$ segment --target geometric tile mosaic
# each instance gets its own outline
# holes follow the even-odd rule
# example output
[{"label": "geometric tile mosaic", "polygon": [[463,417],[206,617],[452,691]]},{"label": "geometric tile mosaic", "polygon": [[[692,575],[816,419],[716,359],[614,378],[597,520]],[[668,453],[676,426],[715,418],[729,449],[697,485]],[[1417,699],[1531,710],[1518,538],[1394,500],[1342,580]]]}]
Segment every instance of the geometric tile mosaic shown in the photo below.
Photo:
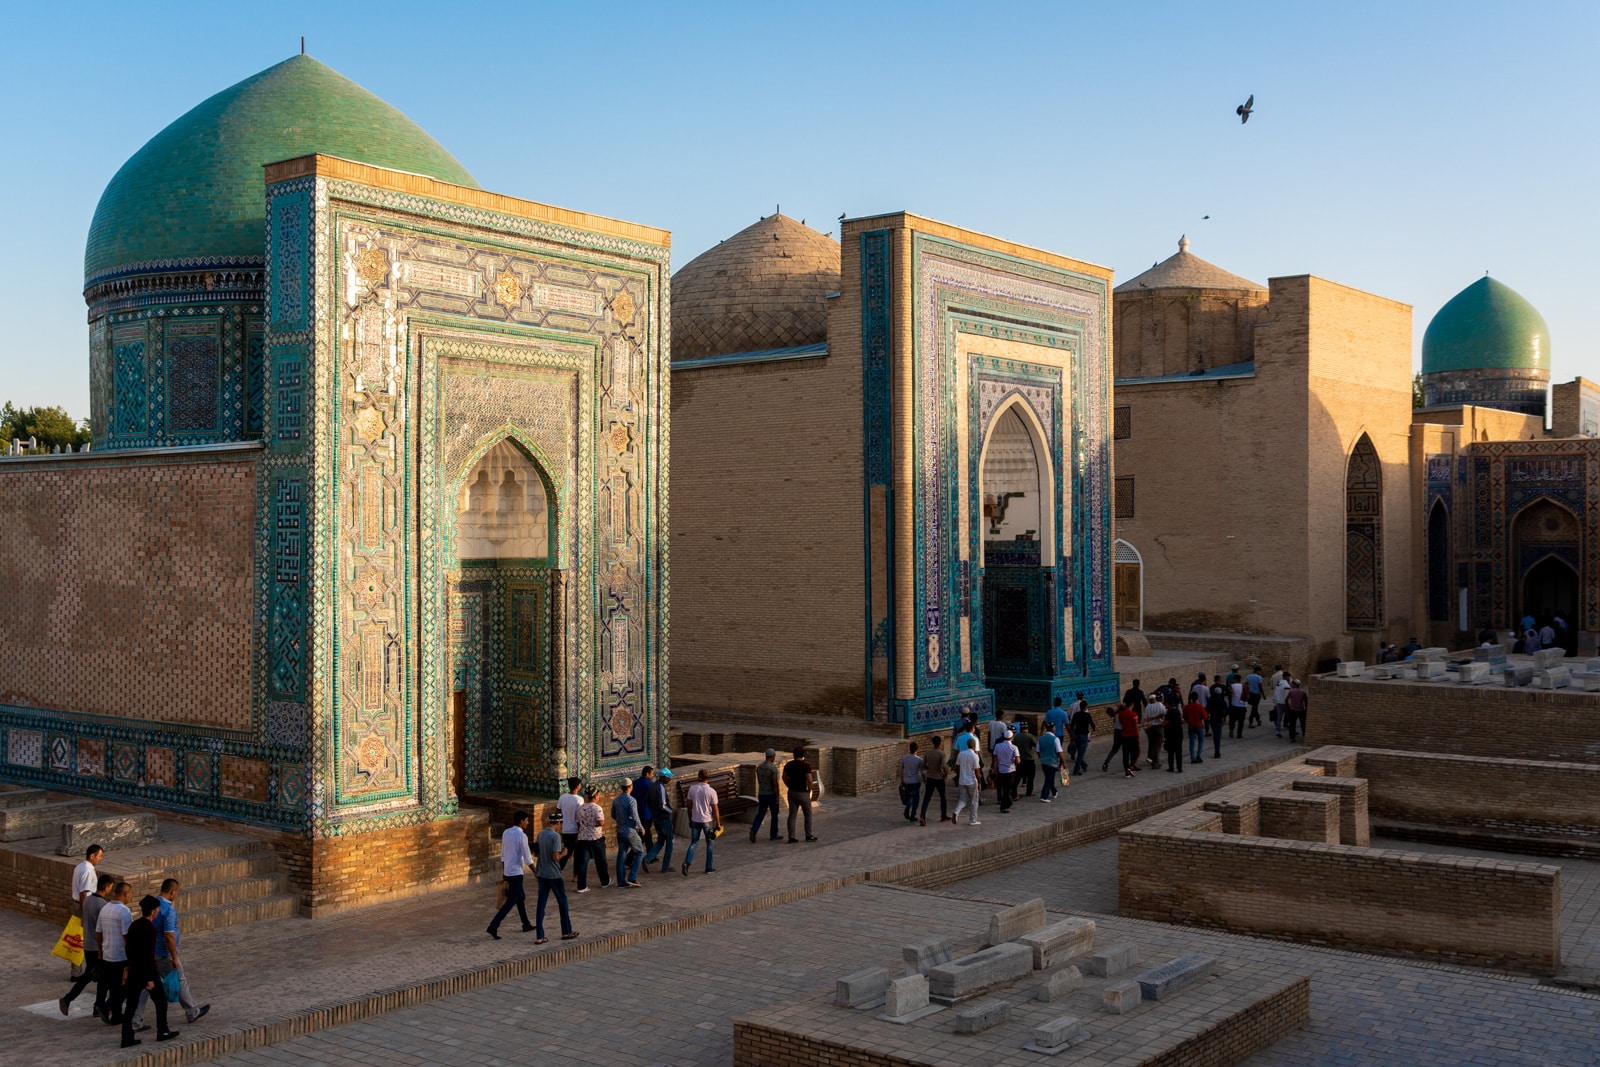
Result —
[{"label": "geometric tile mosaic", "polygon": [[306,716],[304,704],[274,701],[266,703],[267,739],[269,744],[296,747],[304,747],[306,734]]},{"label": "geometric tile mosaic", "polygon": [[43,734],[38,731],[12,728],[8,730],[7,741],[8,762],[14,765],[35,768],[41,767],[43,754]]},{"label": "geometric tile mosaic", "polygon": [[304,764],[282,764],[278,774],[278,803],[281,807],[297,809],[304,807],[307,771]]},{"label": "geometric tile mosaic", "polygon": [[105,776],[105,743],[104,739],[79,738],[77,746],[77,774],[100,777]]},{"label": "geometric tile mosaic", "polygon": [[209,792],[211,788],[211,758],[209,754],[197,752],[187,752],[184,761],[184,789],[193,792]]},{"label": "geometric tile mosaic", "polygon": [[145,781],[147,785],[169,789],[177,787],[174,749],[163,747],[149,747],[145,754]]},{"label": "geometric tile mosaic", "polygon": [[124,744],[113,744],[111,750],[112,775],[115,780],[126,782],[136,782],[139,777],[139,746]]},{"label": "geometric tile mosaic", "polygon": [[71,773],[73,765],[75,750],[72,739],[64,735],[51,735],[50,740],[49,757],[50,769]]}]

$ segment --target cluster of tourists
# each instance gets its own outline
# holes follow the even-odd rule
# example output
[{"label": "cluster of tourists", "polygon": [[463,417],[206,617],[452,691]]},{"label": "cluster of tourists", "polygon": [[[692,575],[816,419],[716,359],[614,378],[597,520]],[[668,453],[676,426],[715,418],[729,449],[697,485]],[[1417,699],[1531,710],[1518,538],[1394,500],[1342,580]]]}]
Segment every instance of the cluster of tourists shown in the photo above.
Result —
[{"label": "cluster of tourists", "polygon": [[[933,798],[939,800],[939,821],[954,823],[966,811],[969,825],[978,825],[978,809],[984,787],[994,789],[1000,813],[1008,813],[1019,798],[1030,797],[1042,776],[1037,799],[1049,804],[1074,776],[1088,772],[1090,746],[1099,731],[1085,695],[1081,691],[1067,708],[1056,697],[1036,737],[1026,717],[998,715],[982,732],[975,717],[966,716],[953,728],[950,748],[945,750],[942,737],[935,735],[926,749],[913,740],[898,764],[899,791],[904,820],[925,826]],[[1125,778],[1135,778],[1144,759],[1152,770],[1161,766],[1163,751],[1168,773],[1183,773],[1185,748],[1191,763],[1203,763],[1208,739],[1214,759],[1221,758],[1223,738],[1244,738],[1246,731],[1264,725],[1263,704],[1277,736],[1297,742],[1305,730],[1308,696],[1303,684],[1279,665],[1269,679],[1256,664],[1244,675],[1234,663],[1227,675],[1199,673],[1186,691],[1174,677],[1148,695],[1136,678],[1119,702],[1105,709],[1110,744],[1101,763],[1103,773],[1119,758]],[[949,808],[948,780],[955,777],[954,809]]]},{"label": "cluster of tourists", "polygon": [[[575,894],[589,893],[591,869],[600,888],[639,889],[654,863],[662,875],[673,870],[677,810],[672,790],[674,771],[645,764],[638,779],[623,782],[608,808],[617,850],[614,869],[607,864],[607,812],[597,800],[598,788],[578,777],[567,779],[568,790],[547,815],[547,825],[529,841],[530,813],[516,810],[500,841],[505,898],[486,931],[498,941],[500,927],[514,907],[524,932],[535,932],[535,944],[547,943],[545,920],[550,899],[557,903],[562,940],[576,939],[565,879],[571,864]],[[780,768],[775,750],[769,748],[756,768],[757,810],[747,836],[754,844],[765,822],[771,841],[779,840],[780,787],[787,803],[787,836],[790,843],[818,841],[813,833],[812,798],[817,776],[801,747]],[[715,844],[725,829],[718,794],[703,768],[681,798],[687,810],[689,839],[678,873],[688,878],[703,843],[705,875],[715,873]],[[524,879],[531,868],[536,882],[535,916],[528,920]]]},{"label": "cluster of tourists", "polygon": [[168,1026],[169,1004],[176,1000],[192,1024],[209,1012],[209,1005],[196,1003],[181,962],[177,899],[182,885],[177,878],[165,878],[158,893],[145,895],[135,903],[131,883],[98,871],[105,857],[102,845],[88,846],[84,860],[75,867],[72,880],[73,915],[80,920],[82,963],[74,968],[72,988],[57,1001],[62,1016],[69,1016],[72,1003],[92,983],[95,987],[93,1016],[107,1025],[120,1027],[122,1048],[140,1045],[138,1034],[151,1028],[144,1020],[147,1003],[155,1006],[156,1041],[167,1041],[179,1035]]}]

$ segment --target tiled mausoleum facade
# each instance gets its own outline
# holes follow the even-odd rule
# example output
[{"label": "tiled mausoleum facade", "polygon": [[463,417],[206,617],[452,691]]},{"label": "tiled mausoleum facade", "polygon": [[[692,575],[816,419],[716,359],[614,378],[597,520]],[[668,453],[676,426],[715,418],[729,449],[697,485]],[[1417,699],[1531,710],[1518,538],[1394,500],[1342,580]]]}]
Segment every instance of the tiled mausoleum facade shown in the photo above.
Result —
[{"label": "tiled mausoleum facade", "polygon": [[[122,208],[97,212],[87,259],[96,450],[0,464],[0,777],[275,827],[295,884],[314,906],[481,869],[482,819],[455,819],[459,795],[484,788],[550,793],[571,773],[605,781],[667,758],[666,384],[663,372],[669,237],[665,232],[479,191],[443,149],[418,147],[421,130],[315,61],[299,56],[209,100],[153,140],[106,191]],[[140,212],[200,210],[147,173],[127,195],[126,171],[162,144],[167,155],[230,151],[250,156],[242,178],[210,173],[213,184],[254,180],[255,198],[210,222],[176,230],[203,254],[118,263],[117,225],[150,222]],[[350,844],[371,830],[418,856],[417,870],[351,862]],[[320,154],[352,107],[376,124],[355,131],[371,163]],[[254,232],[255,254],[227,243]],[[172,147],[173,129],[202,143]]]}]

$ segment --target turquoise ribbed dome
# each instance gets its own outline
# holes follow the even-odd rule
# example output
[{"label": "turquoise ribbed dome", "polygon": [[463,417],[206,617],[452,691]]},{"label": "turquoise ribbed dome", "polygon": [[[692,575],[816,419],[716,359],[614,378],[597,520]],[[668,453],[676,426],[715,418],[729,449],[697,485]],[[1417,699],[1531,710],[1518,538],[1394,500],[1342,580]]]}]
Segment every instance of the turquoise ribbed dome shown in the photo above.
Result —
[{"label": "turquoise ribbed dome", "polygon": [[478,184],[456,159],[403,114],[358,85],[310,57],[297,55],[210,97],[161,131],[121,167],[104,191],[91,222],[85,253],[85,282],[110,272],[170,261],[262,259],[264,255],[264,165],[317,152],[475,188]]},{"label": "turquoise ribbed dome", "polygon": [[1422,373],[1429,374],[1462,370],[1497,369],[1549,372],[1550,346],[1548,327],[1540,314],[1526,299],[1505,284],[1486,276],[1468,286],[1442,307],[1429,324],[1423,338]]}]

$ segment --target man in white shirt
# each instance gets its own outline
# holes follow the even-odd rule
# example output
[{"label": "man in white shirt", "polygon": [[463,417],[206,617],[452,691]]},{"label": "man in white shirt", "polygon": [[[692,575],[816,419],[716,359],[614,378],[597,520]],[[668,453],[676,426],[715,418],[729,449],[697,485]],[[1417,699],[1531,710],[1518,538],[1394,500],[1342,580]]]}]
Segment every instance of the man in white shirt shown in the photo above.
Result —
[{"label": "man in white shirt", "polygon": [[958,802],[951,821],[957,819],[963,810],[969,810],[969,825],[979,825],[978,814],[979,799],[978,794],[979,757],[975,749],[975,739],[968,738],[968,744],[958,753],[956,760],[958,775]]},{"label": "man in white shirt", "polygon": [[995,718],[989,722],[987,729],[989,744],[989,751],[993,753],[1004,736],[1009,730],[1001,715],[997,714]]},{"label": "man in white shirt", "polygon": [[1013,733],[1008,730],[1001,735],[1001,739],[992,748],[995,765],[997,795],[1001,813],[1009,813],[1015,794],[1019,751],[1012,741]]},{"label": "man in white shirt", "polygon": [[126,882],[117,882],[112,886],[109,900],[100,910],[95,930],[99,952],[100,975],[97,990],[97,997],[104,1005],[104,1021],[113,1025],[121,1025],[123,1010],[132,1010],[132,1005],[121,1007],[117,993],[122,989],[124,966],[127,960],[125,942],[127,931],[133,920],[129,904],[132,898],[132,887]]},{"label": "man in white shirt", "polygon": [[691,831],[691,838],[681,872],[686,877],[692,865],[696,846],[703,834],[707,843],[705,873],[713,873],[714,833],[720,833],[722,825],[716,789],[708,784],[706,771],[702,769],[698,771],[698,781],[688,790],[687,799]]},{"label": "man in white shirt", "polygon": [[516,811],[513,816],[513,822],[502,835],[502,859],[504,878],[507,888],[505,900],[486,930],[494,940],[499,940],[498,928],[513,906],[517,908],[524,933],[536,928],[527,915],[525,904],[524,876],[533,859],[526,831],[530,816],[524,811]]},{"label": "man in white shirt", "polygon": [[1273,694],[1274,700],[1274,714],[1275,736],[1282,737],[1282,732],[1287,712],[1287,696],[1292,686],[1287,676],[1280,675],[1274,686]]},{"label": "man in white shirt", "polygon": [[[84,923],[84,904],[87,898],[96,893],[98,873],[97,868],[103,856],[103,848],[97,844],[91,844],[86,850],[85,859],[75,867],[72,878],[71,898],[73,902],[72,913],[78,916],[83,927],[83,933],[86,944],[92,944],[94,939],[94,930]],[[75,978],[87,972],[81,967],[74,965],[72,973]]]},{"label": "man in white shirt", "polygon": [[567,862],[574,856],[578,848],[578,813],[584,802],[581,792],[582,778],[574,776],[567,779],[569,791],[558,799],[557,805],[560,816],[563,851],[559,863],[562,870],[566,869]]}]

